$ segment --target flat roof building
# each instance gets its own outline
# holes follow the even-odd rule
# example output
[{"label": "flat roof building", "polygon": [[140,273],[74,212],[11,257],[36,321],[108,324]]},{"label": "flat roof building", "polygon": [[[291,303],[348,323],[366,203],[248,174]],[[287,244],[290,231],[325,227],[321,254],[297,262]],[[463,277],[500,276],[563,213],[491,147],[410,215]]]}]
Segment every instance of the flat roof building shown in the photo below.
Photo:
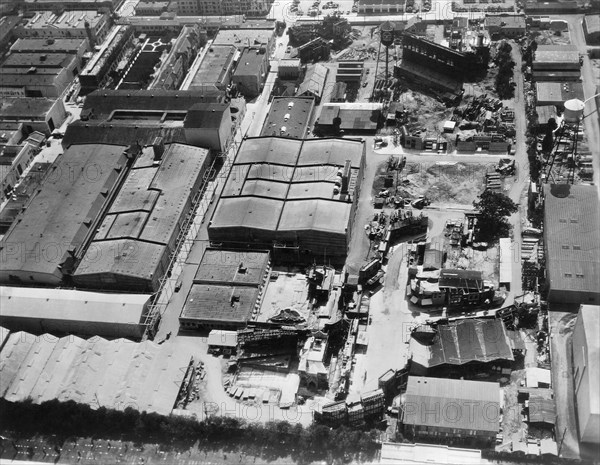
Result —
[{"label": "flat roof building", "polygon": [[84,55],[89,49],[88,40],[81,38],[50,38],[46,39],[36,38],[18,38],[10,49],[10,53],[31,53],[54,54],[66,53],[67,54],[73,54],[77,56],[78,64],[80,66]]},{"label": "flat roof building", "polygon": [[248,99],[253,99],[260,95],[263,85],[268,73],[269,67],[269,55],[265,49],[257,48],[250,48],[248,47],[243,49],[241,56],[232,77],[232,81],[243,96]]},{"label": "flat roof building", "polygon": [[180,317],[181,326],[188,329],[207,328],[243,328],[251,318],[258,313],[257,303],[270,271],[270,255],[268,251],[241,251],[207,248],[205,250]]},{"label": "flat roof building", "polygon": [[596,305],[581,305],[573,331],[572,342],[573,352],[572,357],[575,395],[580,441],[586,443],[600,443],[600,400],[598,394],[598,386],[597,381],[600,377],[600,307]]},{"label": "flat roof building", "polygon": [[145,147],[132,168],[93,237],[91,243],[73,275],[75,285],[90,289],[105,289],[131,291],[157,291],[170,263],[171,256],[177,252],[176,245],[194,198],[200,189],[210,162],[207,149],[180,144],[163,145],[159,141],[153,146]]},{"label": "flat roof building", "polygon": [[275,41],[275,32],[274,23],[265,24],[264,28],[227,29],[220,29],[213,40],[213,45],[223,45],[228,46],[233,45],[239,48],[250,47],[262,47],[268,52],[273,48]]},{"label": "flat roof building", "polygon": [[149,294],[108,294],[67,289],[27,288],[0,286],[0,301],[2,309],[0,316],[0,324],[12,331],[25,331],[35,334],[50,333],[56,335],[70,334],[87,337],[94,336],[109,338],[125,338],[138,340],[142,338],[146,330],[146,318],[151,297]]},{"label": "flat roof building", "polygon": [[[181,143],[211,148],[214,141],[215,131],[230,131],[232,123],[222,116],[223,128],[212,125],[206,129],[194,124],[199,109],[204,108],[215,102],[223,102],[224,94],[213,87],[212,91],[188,91],[153,89],[136,91],[109,90],[95,91],[87,96],[81,115],[82,120],[69,125],[62,141],[63,148],[78,143],[101,143],[151,145],[156,137],[161,136],[164,143]],[[195,117],[187,118],[193,108]]]},{"label": "flat roof building", "polygon": [[62,99],[37,98],[19,97],[4,97],[0,106],[0,122],[5,123],[14,122],[19,123],[23,123],[23,127],[27,132],[38,131],[49,134],[57,128],[60,127],[67,117],[67,113]]},{"label": "flat roof building", "polygon": [[312,97],[275,97],[272,101],[270,108],[262,128],[261,136],[274,136],[287,137],[297,139],[302,139],[306,137],[309,125],[315,104],[315,99]]},{"label": "flat roof building", "polygon": [[600,304],[600,251],[598,247],[600,226],[598,194],[595,186],[565,184],[561,185],[545,184],[544,189],[544,228],[546,267],[546,277],[548,289],[547,299],[551,303],[590,304],[596,305]]},{"label": "flat roof building", "polygon": [[247,244],[251,247],[277,250],[275,260],[282,258],[278,254],[292,253],[294,260],[306,259],[311,261],[315,256],[336,262],[345,259],[350,237],[365,164],[365,148],[363,142],[349,139],[314,139],[300,140],[277,137],[260,137],[243,140],[208,228],[210,241],[234,244]]},{"label": "flat roof building", "polygon": [[401,421],[403,434],[414,440],[433,437],[438,439],[447,438],[457,442],[494,444],[500,425],[500,405],[501,391],[498,383],[409,376],[406,389],[405,399],[401,409]]},{"label": "flat roof building", "polygon": [[[318,130],[324,133],[330,133],[341,130],[348,134],[369,133],[375,133],[381,121],[382,113],[382,105],[378,103],[331,103],[323,105],[319,117],[315,123]],[[339,128],[335,123],[338,118],[340,123]]]},{"label": "flat roof building", "polygon": [[24,97],[42,97],[55,98],[60,97],[65,90],[71,83],[78,71],[78,60],[76,55],[60,53],[12,53],[7,56],[0,66],[0,80],[3,88],[20,89]]},{"label": "flat roof building", "polygon": [[235,65],[236,55],[240,53],[234,45],[211,45],[205,55],[189,87],[189,90],[202,90],[215,88],[224,91],[229,86]]},{"label": "flat roof building", "polygon": [[492,38],[496,39],[504,37],[511,38],[518,37],[525,34],[526,30],[526,23],[524,15],[486,15],[484,22],[484,25]]},{"label": "flat roof building", "polygon": [[0,243],[0,282],[36,285],[57,285],[72,271],[75,261],[81,257],[105,210],[116,192],[121,181],[125,175],[128,156],[127,146],[91,144],[70,146],[54,163],[48,176],[21,216],[13,224]]},{"label": "flat roof building", "polygon": [[590,15],[586,15],[583,20],[583,28],[586,39],[587,45],[596,45],[600,44],[600,17],[596,14],[592,14]]},{"label": "flat roof building", "polygon": [[72,10],[57,14],[52,11],[37,11],[32,18],[25,19],[22,24],[18,25],[15,29],[15,35],[18,37],[54,38],[63,37],[71,38],[76,37],[87,39],[91,38],[92,42],[90,47],[101,43],[109,32],[110,26],[110,19],[108,13],[101,13],[97,11],[89,10]]},{"label": "flat roof building", "polygon": [[537,82],[536,87],[537,105],[539,106],[554,105],[562,108],[565,101],[572,99],[584,100],[583,85],[581,82]]}]

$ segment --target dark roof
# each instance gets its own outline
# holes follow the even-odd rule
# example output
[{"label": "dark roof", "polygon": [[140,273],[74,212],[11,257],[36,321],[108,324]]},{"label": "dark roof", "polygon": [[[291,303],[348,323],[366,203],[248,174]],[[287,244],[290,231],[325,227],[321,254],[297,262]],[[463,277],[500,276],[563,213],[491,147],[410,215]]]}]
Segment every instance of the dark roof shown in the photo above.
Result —
[{"label": "dark roof", "polygon": [[546,246],[547,276],[552,291],[566,290],[594,292],[598,294],[600,278],[600,251],[598,247],[600,226],[598,193],[596,186],[576,185],[552,185],[546,184],[544,188],[545,203],[544,210],[544,229]]},{"label": "dark roof", "polygon": [[225,97],[224,93],[215,89],[208,91],[191,91],[150,89],[152,90],[98,90],[91,93],[86,96],[83,110],[92,109],[96,118],[110,115],[113,111],[118,109],[139,110],[176,111],[187,110],[197,103],[207,103],[222,102]]},{"label": "dark roof", "polygon": [[497,360],[514,360],[510,341],[503,321],[498,319],[465,319],[456,322],[437,326],[437,333],[431,345],[420,345],[415,339],[411,340],[414,361],[426,367],[432,367],[445,364],[460,365],[475,361],[485,363]]},{"label": "dark roof", "polygon": [[450,269],[445,269],[440,272],[439,283],[439,287],[447,287],[469,289],[481,289],[483,286],[482,272],[474,270]]},{"label": "dark roof", "polygon": [[64,51],[73,52],[77,51],[82,47],[86,48],[86,39],[80,38],[54,38],[50,39],[32,38],[19,38],[11,47],[11,52],[24,53],[37,51],[53,53],[57,51],[60,52]]},{"label": "dark roof", "polygon": [[[309,122],[314,108],[315,102],[313,97],[298,97],[294,98],[284,97],[277,97],[273,99],[269,112],[265,121],[261,132],[261,136],[277,136],[301,139],[305,137]],[[286,128],[285,132],[281,130],[284,126]]]},{"label": "dark roof", "polygon": [[247,75],[256,75],[258,71],[261,67],[265,60],[265,51],[255,48],[245,48],[240,56],[238,64],[234,72],[234,76]]},{"label": "dark roof", "polygon": [[68,126],[62,141],[63,147],[68,147],[73,144],[97,143],[100,144],[117,144],[128,145],[138,143],[143,146],[152,144],[154,138],[158,136],[162,137],[165,144],[173,142],[186,143],[185,133],[183,127],[174,127],[160,128],[156,126],[142,126],[136,127],[133,123],[129,125],[115,125],[107,123],[93,124],[83,121],[76,121]]},{"label": "dark roof", "polygon": [[217,285],[193,284],[188,295],[185,305],[181,314],[181,318],[197,320],[201,322],[216,323],[223,322],[244,325],[248,320],[258,298],[258,288],[245,286],[239,287]]},{"label": "dark roof", "polygon": [[556,410],[555,401],[552,399],[545,398],[539,395],[531,394],[528,401],[529,421],[531,423],[542,423],[555,424],[556,418]]},{"label": "dark roof", "polygon": [[498,383],[409,376],[408,380],[402,416],[402,420],[405,425],[426,426],[434,428],[447,428],[455,430],[472,430],[497,433],[499,429],[500,401],[500,388]]},{"label": "dark roof", "polygon": [[206,248],[196,274],[194,278],[194,282],[200,284],[228,284],[242,286],[258,286],[262,284],[269,261],[269,252],[253,251],[238,251]]},{"label": "dark roof", "polygon": [[55,99],[41,98],[15,97],[17,98],[2,98],[0,101],[0,119],[3,117],[29,117],[33,116],[38,117],[46,114],[57,102]]},{"label": "dark roof", "polygon": [[184,121],[184,127],[199,128],[220,128],[224,116],[229,108],[229,104],[213,103],[207,104],[204,103],[200,104],[195,104],[189,109]]},{"label": "dark roof", "polygon": [[30,68],[34,67],[39,68],[60,68],[70,66],[77,58],[71,54],[65,53],[47,53],[31,52],[29,53],[12,53],[8,55],[2,63],[1,67],[19,67]]}]

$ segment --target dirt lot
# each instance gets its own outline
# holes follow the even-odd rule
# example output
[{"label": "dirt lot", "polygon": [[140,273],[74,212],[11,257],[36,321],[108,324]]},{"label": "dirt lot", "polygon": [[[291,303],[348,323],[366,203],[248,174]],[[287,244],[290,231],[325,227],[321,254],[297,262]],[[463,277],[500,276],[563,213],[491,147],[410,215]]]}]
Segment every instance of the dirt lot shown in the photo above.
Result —
[{"label": "dirt lot", "polygon": [[571,44],[570,35],[568,31],[541,30],[534,33],[536,42],[541,45],[567,45]]},{"label": "dirt lot", "polygon": [[494,170],[495,164],[490,163],[490,165],[471,163],[444,163],[408,163],[403,174],[404,183],[403,190],[407,191],[414,198],[424,195],[434,204],[438,202],[470,205],[484,189],[484,183],[485,173]]}]

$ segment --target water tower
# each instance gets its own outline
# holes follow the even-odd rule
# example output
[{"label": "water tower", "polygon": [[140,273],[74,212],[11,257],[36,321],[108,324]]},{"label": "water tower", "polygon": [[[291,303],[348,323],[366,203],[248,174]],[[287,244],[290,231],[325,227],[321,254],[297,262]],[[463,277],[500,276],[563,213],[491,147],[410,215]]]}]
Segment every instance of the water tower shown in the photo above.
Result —
[{"label": "water tower", "polygon": [[[545,138],[542,149],[548,156],[545,160],[543,168],[543,174],[546,182],[552,181],[557,182],[562,181],[573,184],[575,167],[578,160],[578,142],[580,135],[580,128],[584,115],[585,102],[578,99],[572,99],[564,102],[564,111],[562,119],[558,125],[549,128]],[[562,166],[566,166],[567,172],[566,176],[561,179]]]},{"label": "water tower", "polygon": [[394,41],[395,24],[389,21],[387,21],[380,26],[380,42],[385,48],[385,80],[387,81],[389,74],[389,47],[393,45]]}]

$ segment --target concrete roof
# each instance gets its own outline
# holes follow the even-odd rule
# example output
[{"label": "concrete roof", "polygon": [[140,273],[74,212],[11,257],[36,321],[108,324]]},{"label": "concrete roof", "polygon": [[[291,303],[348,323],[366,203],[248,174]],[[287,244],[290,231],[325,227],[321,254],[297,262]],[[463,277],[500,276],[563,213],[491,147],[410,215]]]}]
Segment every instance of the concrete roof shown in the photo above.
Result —
[{"label": "concrete roof", "polygon": [[58,15],[51,11],[46,11],[36,12],[34,17],[28,19],[24,28],[27,29],[45,29],[49,28],[62,29],[69,29],[78,28],[83,29],[85,26],[85,21],[89,23],[92,30],[102,20],[106,18],[106,15],[93,10],[70,10]]},{"label": "concrete roof", "polygon": [[237,346],[237,331],[215,330],[211,330],[208,337],[208,346],[235,347]]},{"label": "concrete roof", "polygon": [[0,102],[0,118],[5,117],[37,117],[45,115],[56,103],[56,99],[40,98],[17,97],[15,98],[2,98]]},{"label": "concrete roof", "polygon": [[266,28],[264,29],[220,29],[213,41],[213,45],[234,45],[239,48],[248,46],[265,45],[269,42],[274,35],[274,28]]},{"label": "concrete roof", "polygon": [[217,284],[227,284],[258,286],[262,284],[264,279],[269,260],[269,252],[253,251],[240,251],[216,249],[207,248],[204,252],[194,279],[194,283],[203,284],[208,284],[212,283]]},{"label": "concrete roof", "polygon": [[204,103],[193,105],[187,112],[184,122],[184,127],[189,128],[220,128],[223,118],[228,114],[229,104],[219,103]]},{"label": "concrete roof", "polygon": [[598,247],[598,232],[600,228],[599,206],[597,190],[595,186],[576,185],[548,185],[544,186],[545,205],[544,210],[544,229],[548,264],[546,268],[548,281],[552,290],[590,291],[598,292],[598,284],[600,280],[600,251]]},{"label": "concrete roof", "polygon": [[195,319],[208,322],[216,323],[225,321],[242,324],[246,323],[257,301],[258,295],[258,288],[246,286],[235,287],[226,285],[217,285],[193,284],[187,297],[181,316],[184,319]]},{"label": "concrete roof", "polygon": [[234,72],[234,75],[241,76],[247,75],[256,76],[261,67],[265,61],[265,51],[258,48],[247,48],[246,46],[243,50],[238,63]]},{"label": "concrete roof", "polygon": [[265,121],[261,132],[261,136],[279,136],[299,139],[303,139],[306,135],[311,116],[314,108],[315,102],[313,97],[298,97],[294,98],[284,97],[275,97],[272,102],[269,112]]},{"label": "concrete roof", "polygon": [[402,421],[406,425],[426,426],[434,428],[444,428],[483,431],[494,433],[499,431],[500,409],[500,388],[498,383],[409,376],[406,390],[403,415]]},{"label": "concrete roof", "polygon": [[222,84],[228,72],[231,68],[237,49],[232,45],[212,45],[207,52],[190,84],[190,89],[208,87]]},{"label": "concrete roof", "polygon": [[323,105],[321,113],[318,120],[319,124],[329,125],[333,125],[333,120],[338,116],[341,120],[340,128],[346,130],[371,131],[376,131],[382,108],[380,104],[374,104],[354,103],[333,103],[331,104]]},{"label": "concrete roof", "polygon": [[600,17],[596,14],[592,14],[590,15],[586,15],[584,18],[585,25],[587,29],[588,34],[591,34],[600,32]]},{"label": "concrete roof", "polygon": [[73,54],[63,53],[50,53],[31,52],[27,53],[12,53],[8,55],[1,65],[3,67],[20,67],[29,68],[33,67],[38,68],[59,68],[71,66],[76,59],[76,58]]},{"label": "concrete roof", "polygon": [[55,399],[64,402],[72,400],[96,408],[101,406],[118,410],[130,407],[140,411],[155,412],[164,415],[170,414],[176,401],[182,379],[191,359],[190,353],[173,344],[159,345],[150,341],[136,343],[123,339],[110,341],[97,337],[86,340],[72,336],[57,338],[47,334],[37,337],[21,331],[10,335],[0,354],[0,396],[11,402],[30,400],[35,404]]},{"label": "concrete roof", "polygon": [[116,189],[119,176],[118,167],[124,168],[126,161],[125,150],[127,146],[90,144],[70,146],[54,163],[37,194],[28,205],[20,219],[7,233],[0,244],[7,251],[16,244],[27,251],[40,251],[36,253],[6,253],[5,260],[0,275],[7,279],[10,274],[38,275],[34,280],[42,277],[56,283],[61,278],[60,265],[83,245],[95,220],[111,197],[111,192]]},{"label": "concrete roof", "polygon": [[547,104],[563,105],[565,101],[576,98],[582,100],[584,99],[583,86],[582,82],[536,82],[536,92],[538,105],[549,105]]},{"label": "concrete roof", "polygon": [[152,295],[140,294],[118,294],[91,292],[68,289],[34,288],[25,288],[0,286],[0,306],[2,310],[0,317],[13,317],[43,319],[51,319],[97,323],[103,323],[107,322],[129,324],[140,322]]}]

